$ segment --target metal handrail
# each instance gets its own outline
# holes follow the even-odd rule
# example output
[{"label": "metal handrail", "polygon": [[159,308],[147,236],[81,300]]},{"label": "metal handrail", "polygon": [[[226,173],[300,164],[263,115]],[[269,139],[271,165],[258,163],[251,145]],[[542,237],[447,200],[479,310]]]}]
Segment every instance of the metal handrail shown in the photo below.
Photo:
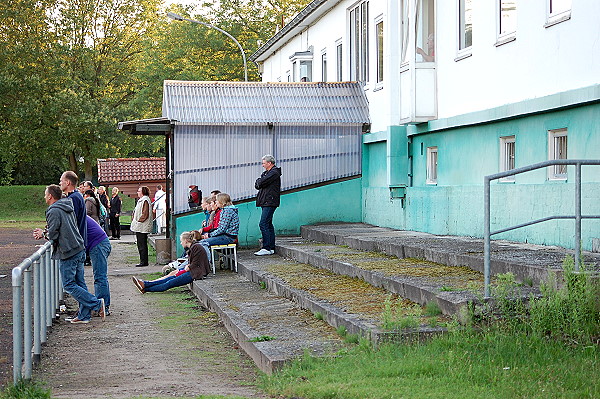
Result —
[{"label": "metal handrail", "polygon": [[[490,253],[491,235],[497,234],[550,220],[561,219],[575,219],[575,270],[579,270],[580,265],[581,245],[581,219],[599,219],[600,215],[587,215],[583,216],[581,213],[581,165],[591,165],[600,166],[600,160],[573,160],[563,159],[561,160],[550,160],[490,175],[484,177],[484,282],[484,296],[489,299],[490,293]],[[551,216],[524,223],[492,232],[490,230],[490,181],[526,172],[556,165],[562,165],[575,166],[575,216]]]},{"label": "metal handrail", "polygon": [[[51,242],[47,242],[32,255],[24,260],[16,267],[12,269],[13,313],[13,379],[15,384],[23,377],[27,379],[31,379],[33,361],[40,361],[42,344],[46,342],[48,329],[51,325],[63,294],[60,283],[58,262],[51,259],[52,247]],[[31,278],[33,272],[33,288]]]}]

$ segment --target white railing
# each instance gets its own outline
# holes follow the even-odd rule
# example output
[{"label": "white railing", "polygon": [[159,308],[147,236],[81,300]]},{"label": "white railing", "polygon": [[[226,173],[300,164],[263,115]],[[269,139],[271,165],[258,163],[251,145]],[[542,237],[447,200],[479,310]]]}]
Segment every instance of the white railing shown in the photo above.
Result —
[{"label": "white railing", "polygon": [[15,385],[21,378],[30,379],[32,374],[32,364],[40,360],[42,344],[46,342],[47,332],[51,326],[63,294],[59,273],[58,262],[51,259],[52,246],[51,242],[47,242],[32,255],[24,260],[12,270],[13,310],[13,375]]}]

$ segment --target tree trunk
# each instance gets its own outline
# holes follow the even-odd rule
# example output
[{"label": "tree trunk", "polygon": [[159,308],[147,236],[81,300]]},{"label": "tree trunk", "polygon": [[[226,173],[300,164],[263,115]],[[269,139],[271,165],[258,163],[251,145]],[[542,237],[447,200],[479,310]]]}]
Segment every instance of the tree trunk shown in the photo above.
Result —
[{"label": "tree trunk", "polygon": [[79,176],[78,171],[78,166],[76,157],[73,151],[72,150],[69,154],[68,158],[69,160],[70,170],[74,172]]},{"label": "tree trunk", "polygon": [[89,160],[88,158],[84,158],[84,167],[85,177],[85,181],[92,181],[93,173],[92,164]]}]

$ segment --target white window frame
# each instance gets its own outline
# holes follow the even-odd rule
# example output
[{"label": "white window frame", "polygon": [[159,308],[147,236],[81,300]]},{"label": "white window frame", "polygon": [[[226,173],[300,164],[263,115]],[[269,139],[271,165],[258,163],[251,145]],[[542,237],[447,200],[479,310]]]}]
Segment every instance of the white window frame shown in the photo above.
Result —
[{"label": "white window frame", "polygon": [[571,14],[572,4],[573,0],[560,0],[561,1],[570,1],[570,7],[567,9],[557,11],[553,9],[553,4],[559,0],[547,0],[547,20],[544,26],[546,28],[560,23],[568,20],[571,18]]},{"label": "white window frame", "polygon": [[518,0],[511,0],[515,5],[515,29],[512,31],[502,32],[502,14],[503,10],[502,7],[504,3],[508,2],[508,0],[497,0],[496,4],[497,18],[497,41],[495,45],[499,46],[516,40],[516,26],[518,17],[517,10],[518,10],[517,6]]},{"label": "white window frame", "polygon": [[473,11],[471,9],[471,44],[468,46],[462,42],[466,41],[466,30],[465,23],[466,17],[463,13],[465,6],[465,1],[472,1],[472,5],[474,2],[474,0],[458,0],[457,3],[457,34],[458,32],[457,41],[457,56],[454,61],[459,61],[472,55],[473,27],[473,23],[472,19],[473,15]]},{"label": "white window frame", "polygon": [[[384,26],[383,15],[380,15],[374,20],[375,32],[376,65],[375,72],[375,76],[376,88],[381,88],[383,85],[385,73],[384,68],[384,45],[385,47],[384,38]],[[379,32],[379,26],[381,23],[381,32]],[[379,36],[381,33],[381,41]]]},{"label": "white window frame", "polygon": [[437,185],[438,165],[438,147],[437,146],[433,147],[427,147],[426,162],[427,162],[426,169],[426,184],[431,185]]},{"label": "white window frame", "polygon": [[327,50],[325,47],[321,52],[321,81],[323,82],[327,82],[327,71]]},{"label": "white window frame", "polygon": [[[358,81],[366,85],[369,83],[369,43],[370,37],[369,33],[370,28],[369,23],[369,0],[364,0],[357,3],[348,10],[349,31],[350,55],[350,80]],[[359,30],[356,29],[356,24],[359,24]]]},{"label": "white window frame", "polygon": [[[500,160],[499,171],[504,172],[508,170],[516,168],[516,139],[514,135],[511,136],[506,136],[500,137]],[[500,179],[501,182],[515,182],[515,175],[513,175]]]},{"label": "white window frame", "polygon": [[[567,128],[548,130],[548,160],[568,159],[568,132]],[[548,180],[567,180],[568,177],[567,172],[567,165],[555,165],[548,168]]]},{"label": "white window frame", "polygon": [[336,40],[335,44],[336,54],[336,78],[338,82],[344,81],[343,80],[343,55],[344,57],[343,50],[342,40],[341,38],[337,40]]},{"label": "white window frame", "polygon": [[302,52],[297,52],[290,56],[290,60],[292,63],[292,80],[295,82],[300,82],[302,78],[301,74],[302,64],[310,64],[310,67],[308,68],[309,76],[306,76],[308,82],[313,81],[313,55],[312,51],[306,51]]}]

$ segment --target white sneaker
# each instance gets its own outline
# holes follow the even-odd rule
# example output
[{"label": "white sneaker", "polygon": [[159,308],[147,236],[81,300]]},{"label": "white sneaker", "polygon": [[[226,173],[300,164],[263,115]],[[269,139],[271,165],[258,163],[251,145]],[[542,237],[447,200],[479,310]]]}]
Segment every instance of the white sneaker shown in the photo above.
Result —
[{"label": "white sneaker", "polygon": [[268,250],[263,248],[258,251],[254,253],[254,255],[259,256],[270,255],[274,253],[274,251]]}]

